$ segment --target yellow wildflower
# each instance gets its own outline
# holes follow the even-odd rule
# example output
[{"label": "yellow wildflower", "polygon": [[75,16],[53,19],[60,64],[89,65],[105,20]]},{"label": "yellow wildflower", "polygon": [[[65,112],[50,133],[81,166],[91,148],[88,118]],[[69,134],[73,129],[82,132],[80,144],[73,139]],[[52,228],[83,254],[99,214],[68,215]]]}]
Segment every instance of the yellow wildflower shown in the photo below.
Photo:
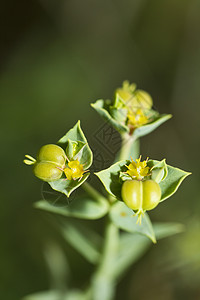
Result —
[{"label": "yellow wildflower", "polygon": [[131,157],[131,161],[133,161],[127,166],[128,170],[126,173],[131,177],[137,180],[141,180],[145,177],[149,175],[150,175],[150,169],[147,165],[148,157],[145,161],[141,162],[141,155],[138,160],[137,158],[135,163]]},{"label": "yellow wildflower", "polygon": [[149,122],[149,121],[147,117],[144,113],[142,109],[137,109],[136,112],[130,111],[129,112],[127,116],[128,118],[128,125],[130,125],[134,127],[135,128],[137,128]]},{"label": "yellow wildflower", "polygon": [[124,104],[128,110],[127,119],[128,126],[134,130],[134,129],[142,126],[150,122],[151,120],[150,113],[151,109],[152,111],[153,101],[150,95],[146,92],[142,90],[136,89],[136,85],[135,84],[131,84],[127,81],[124,81],[122,87],[116,90],[116,94],[123,100]]},{"label": "yellow wildflower", "polygon": [[83,175],[85,171],[84,172],[83,165],[77,160],[73,161],[68,162],[68,166],[64,169],[64,174],[65,172],[66,178],[69,180],[73,180],[71,179],[75,180],[79,178],[82,178]]}]

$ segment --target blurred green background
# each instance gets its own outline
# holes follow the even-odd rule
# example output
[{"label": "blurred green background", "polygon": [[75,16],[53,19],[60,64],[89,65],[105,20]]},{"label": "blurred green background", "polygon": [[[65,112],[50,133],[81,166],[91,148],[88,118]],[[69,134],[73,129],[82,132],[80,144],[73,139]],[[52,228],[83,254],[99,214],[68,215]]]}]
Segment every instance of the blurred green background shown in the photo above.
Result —
[{"label": "blurred green background", "polygon": [[[141,140],[141,154],[156,159],[167,158],[168,163],[194,173],[183,184],[177,194],[150,213],[153,221],[177,221],[185,224],[186,229],[184,233],[161,241],[155,246],[135,265],[131,269],[119,286],[117,292],[117,299],[144,299],[162,300],[185,299],[200,299],[200,209],[199,188],[200,68],[200,0],[103,0],[99,1],[85,0],[35,0],[26,1],[2,0],[0,14],[1,45],[0,50],[1,147],[1,178],[0,227],[1,233],[0,262],[0,298],[6,300],[16,300],[27,294],[49,289],[49,273],[44,257],[44,248],[50,241],[56,244],[63,244],[64,252],[71,255],[70,267],[75,269],[70,285],[82,287],[82,282],[85,278],[84,271],[89,275],[92,268],[67,245],[62,240],[48,215],[33,208],[32,204],[41,198],[42,183],[33,176],[30,168],[22,163],[25,154],[35,155],[40,146],[47,143],[54,143],[81,118],[82,127],[94,149],[99,149],[95,142],[95,132],[102,125],[102,121],[88,104],[99,98],[109,98],[124,79],[137,83],[138,87],[147,91],[153,96],[155,107],[162,113],[172,113],[174,117],[151,134]],[[103,156],[107,162],[112,163],[113,157],[105,151]]]}]

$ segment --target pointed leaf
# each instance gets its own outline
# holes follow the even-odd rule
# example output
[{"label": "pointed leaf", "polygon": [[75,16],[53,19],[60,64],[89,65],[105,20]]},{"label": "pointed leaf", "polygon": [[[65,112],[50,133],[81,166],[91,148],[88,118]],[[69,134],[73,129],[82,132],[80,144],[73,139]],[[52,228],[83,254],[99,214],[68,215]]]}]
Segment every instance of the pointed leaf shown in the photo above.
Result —
[{"label": "pointed leaf", "polygon": [[177,168],[167,165],[168,171],[167,177],[162,181],[159,183],[161,190],[162,195],[161,198],[161,202],[172,196],[177,190],[182,182],[187,176],[191,174],[191,173],[183,171]]},{"label": "pointed leaf", "polygon": [[185,230],[185,226],[183,224],[177,223],[172,223],[174,222],[168,223],[157,223],[157,222],[153,224],[154,231],[157,239],[160,239],[173,235],[183,232]]},{"label": "pointed leaf", "polygon": [[36,202],[34,206],[37,208],[65,216],[83,219],[98,219],[102,217],[106,214],[107,214],[109,207],[108,203],[104,198],[95,200],[88,198],[78,198],[73,201],[64,207],[57,207],[50,204],[47,201],[43,200]]},{"label": "pointed leaf", "polygon": [[147,214],[145,213],[141,224],[136,224],[137,220],[137,217],[134,217],[135,213],[122,202],[116,202],[112,207],[110,211],[110,215],[111,219],[115,225],[124,230],[130,232],[134,233],[138,233],[146,236],[151,239],[153,243],[156,243],[156,240],[152,225],[150,220]]},{"label": "pointed leaf", "polygon": [[131,266],[134,263],[140,259],[151,245],[151,241],[149,239],[142,235],[136,233],[132,234],[124,232],[121,236],[120,238],[119,249],[118,255],[117,255],[115,264],[114,264],[112,269],[113,277],[118,281]]},{"label": "pointed leaf", "polygon": [[140,137],[144,136],[148,134],[154,130],[162,124],[172,117],[172,115],[168,114],[161,114],[163,115],[158,115],[158,117],[153,121],[152,122],[142,126],[135,129],[133,135],[135,135],[137,138]]},{"label": "pointed leaf", "polygon": [[120,178],[120,172],[123,172],[127,170],[127,167],[124,165],[128,164],[129,161],[128,160],[124,160],[114,164],[110,167],[106,169],[96,173],[94,174],[100,179],[108,193],[117,198],[121,199],[121,187],[123,182]]},{"label": "pointed leaf", "polygon": [[[124,123],[122,115],[120,117],[120,121],[115,119],[111,115],[108,109],[105,105],[105,104],[104,100],[97,100],[96,102],[91,104],[91,106],[102,116],[104,120],[108,122],[118,131],[122,133],[123,132],[129,132],[129,129]],[[117,117],[117,113],[116,110],[114,111],[112,111],[113,116]],[[123,113],[122,110],[121,113]]]},{"label": "pointed leaf", "polygon": [[81,141],[73,141],[69,139],[68,140],[68,145],[67,143],[66,153],[67,157],[70,161],[73,160],[79,160],[80,162],[83,153],[83,149],[85,145],[86,147],[86,143]]},{"label": "pointed leaf", "polygon": [[125,124],[127,117],[128,109],[125,104],[123,100],[120,98],[118,94],[116,94],[115,100],[113,105],[109,107],[109,111],[112,118],[113,118],[119,122],[123,124]]},{"label": "pointed leaf", "polygon": [[53,189],[60,192],[65,194],[68,198],[70,196],[72,192],[86,181],[90,174],[91,173],[85,173],[81,179],[73,180],[67,180],[63,178],[60,179],[55,181],[49,182],[49,184],[51,187]]},{"label": "pointed leaf", "polygon": [[[91,149],[90,149],[85,136],[80,126],[80,121],[78,121],[76,125],[63,136],[58,142],[61,146],[65,148],[68,144],[68,140],[70,140],[74,142],[82,142],[86,144],[84,148],[83,149],[82,155],[80,159],[80,163],[84,165],[84,169],[86,169],[90,167],[91,166],[93,157]],[[80,146],[80,143],[79,144]]]},{"label": "pointed leaf", "polygon": [[45,291],[37,293],[32,294],[27,296],[22,299],[23,300],[58,300],[62,299],[64,300],[66,299],[64,295],[58,291],[56,290],[51,290],[49,291]]},{"label": "pointed leaf", "polygon": [[70,290],[66,292],[62,292],[55,290],[45,291],[37,293],[27,296],[21,300],[88,300],[88,298],[86,294],[79,290],[77,290],[73,289],[75,290]]},{"label": "pointed leaf", "polygon": [[87,227],[85,230],[85,227],[72,221],[65,223],[65,225],[61,227],[61,231],[63,236],[68,243],[72,246],[84,257],[91,263],[95,264],[99,261],[100,255],[99,249],[96,246],[93,240],[94,234],[94,232],[92,232]]},{"label": "pointed leaf", "polygon": [[[150,240],[143,236],[136,233],[132,234],[123,232],[121,235],[119,243],[119,250],[117,258],[115,263],[112,269],[113,275],[117,280],[122,277],[125,272],[130,268],[132,264],[136,262],[141,258],[151,245]],[[153,227],[157,240],[182,232],[184,229],[184,225],[177,223],[153,223]]]},{"label": "pointed leaf", "polygon": [[163,161],[149,160],[148,163],[149,168],[150,166],[151,172],[151,179],[156,181],[158,183],[165,179],[168,173],[168,167],[167,169],[166,159],[161,160]]}]

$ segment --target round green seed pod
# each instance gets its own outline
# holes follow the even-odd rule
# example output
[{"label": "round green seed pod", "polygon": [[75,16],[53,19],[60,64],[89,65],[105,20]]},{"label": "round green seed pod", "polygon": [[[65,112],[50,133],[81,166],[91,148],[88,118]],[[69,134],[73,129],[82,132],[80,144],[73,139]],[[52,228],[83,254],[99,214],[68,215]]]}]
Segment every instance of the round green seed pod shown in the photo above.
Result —
[{"label": "round green seed pod", "polygon": [[37,156],[37,161],[40,162],[51,162],[56,164],[61,167],[62,167],[65,165],[66,157],[64,150],[60,147],[56,145],[52,144],[47,144],[40,148],[39,152]]},{"label": "round green seed pod", "polygon": [[123,182],[121,194],[122,194],[122,199],[128,207],[135,211],[141,210],[145,211],[147,210],[151,210],[156,207],[159,203],[161,198],[161,191],[160,187],[158,183],[152,180],[141,181],[135,180],[130,180]]},{"label": "round green seed pod", "polygon": [[34,165],[33,170],[35,176],[44,181],[49,182],[57,180],[61,178],[63,171],[58,168],[54,163],[46,162],[39,162]]}]

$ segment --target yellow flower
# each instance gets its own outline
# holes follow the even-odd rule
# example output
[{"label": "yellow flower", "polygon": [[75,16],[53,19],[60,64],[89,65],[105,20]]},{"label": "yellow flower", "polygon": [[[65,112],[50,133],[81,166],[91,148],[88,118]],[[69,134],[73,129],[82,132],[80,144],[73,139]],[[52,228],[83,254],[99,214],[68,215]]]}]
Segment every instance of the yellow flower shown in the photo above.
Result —
[{"label": "yellow flower", "polygon": [[73,180],[71,179],[75,180],[79,178],[82,178],[83,175],[85,171],[84,172],[83,165],[77,160],[73,161],[68,162],[68,166],[64,169],[64,174],[65,172],[66,178],[69,180]]},{"label": "yellow flower", "polygon": [[122,87],[116,90],[116,94],[123,100],[124,104],[128,111],[127,118],[127,122],[130,127],[134,130],[134,129],[142,126],[150,122],[151,120],[151,115],[150,111],[152,110],[153,102],[153,101],[150,95],[146,92],[142,90],[136,89],[136,85],[135,84],[131,84],[127,81],[124,81]]},{"label": "yellow flower", "polygon": [[142,109],[137,109],[135,112],[131,111],[130,110],[127,116],[128,118],[128,125],[130,125],[134,127],[135,128],[137,128],[149,122],[148,118],[147,117],[144,113]]},{"label": "yellow flower", "polygon": [[131,157],[131,161],[133,161],[127,166],[128,170],[126,173],[131,177],[137,180],[141,180],[145,177],[150,175],[150,169],[147,165],[148,157],[145,161],[141,162],[141,155],[138,160],[137,158],[135,163]]}]

